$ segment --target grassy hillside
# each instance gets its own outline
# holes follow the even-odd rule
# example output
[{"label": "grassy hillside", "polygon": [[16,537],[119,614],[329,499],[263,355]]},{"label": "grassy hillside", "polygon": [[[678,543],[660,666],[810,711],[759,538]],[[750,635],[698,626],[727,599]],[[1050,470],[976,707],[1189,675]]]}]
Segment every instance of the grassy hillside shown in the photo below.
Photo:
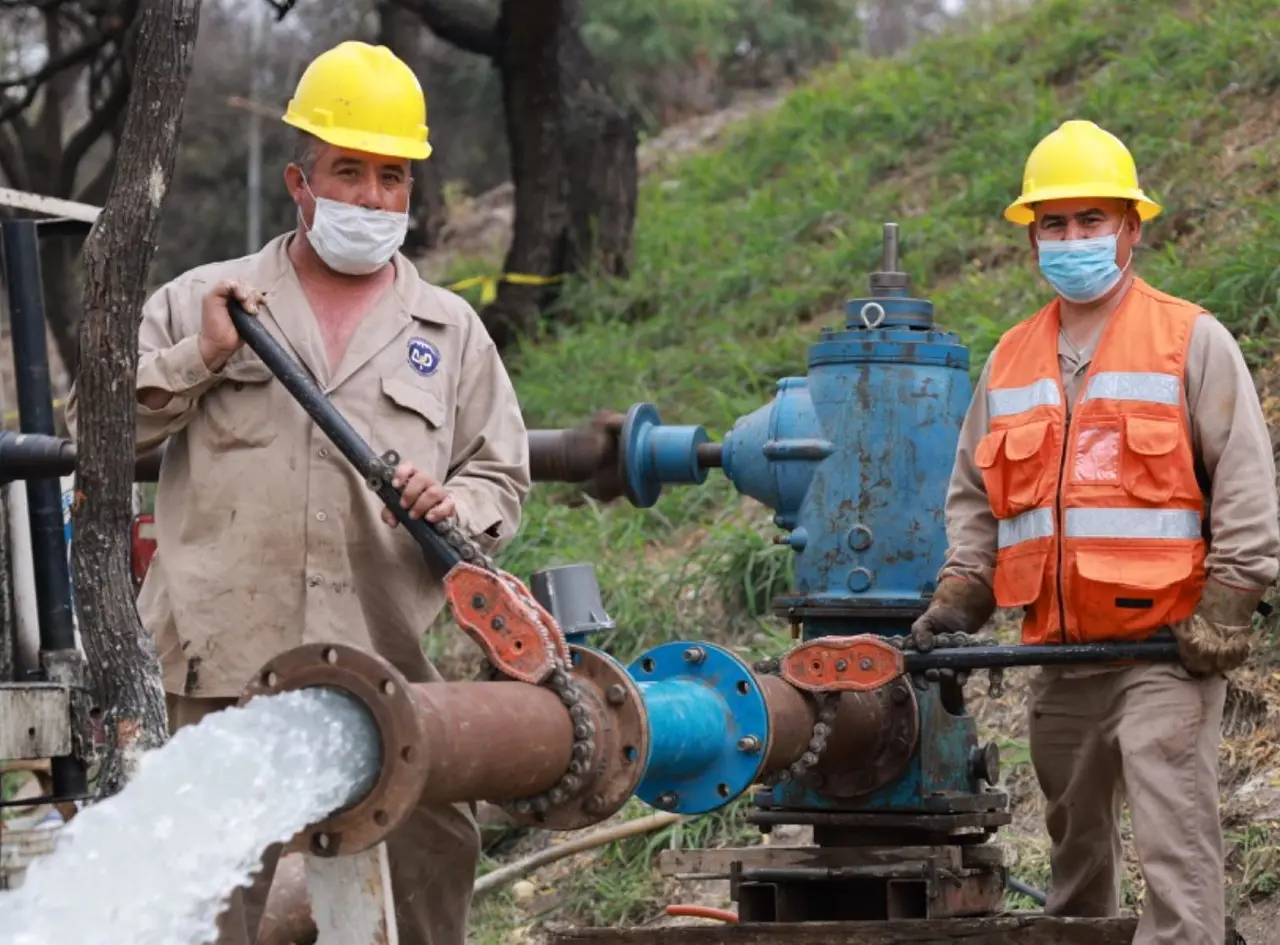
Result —
[{"label": "grassy hillside", "polygon": [[[1149,227],[1137,262],[1144,277],[1165,290],[1201,302],[1233,329],[1255,365],[1269,361],[1280,311],[1280,6],[1273,0],[1045,0],[1015,20],[920,45],[902,62],[851,60],[827,71],[775,111],[733,132],[724,150],[686,159],[648,176],[642,187],[635,270],[628,281],[581,280],[568,287],[562,304],[575,320],[522,355],[511,368],[531,427],[580,424],[596,409],[623,409],[640,399],[654,402],[667,422],[702,423],[717,439],[738,417],[771,398],[776,378],[804,372],[805,352],[821,325],[837,323],[843,299],[866,292],[866,275],[878,262],[881,222],[899,221],[915,291],[934,300],[940,324],[970,345],[975,373],[1002,330],[1039,307],[1049,296],[1027,259],[1024,234],[1002,221],[1001,210],[1018,191],[1024,158],[1039,138],[1069,117],[1090,118],[1122,137],[1135,153],[1144,186],[1166,209]],[[759,615],[790,572],[789,552],[773,547],[768,511],[741,501],[714,471],[705,486],[669,488],[654,510],[565,504],[569,491],[545,486],[534,490],[523,531],[503,560],[517,574],[555,563],[594,560],[619,631],[603,644],[623,658],[664,638],[704,636],[776,652],[786,637]],[[599,923],[652,917],[653,906],[624,906],[604,892],[606,870],[570,877],[555,918]],[[1244,898],[1274,885],[1277,870],[1266,830],[1240,836],[1236,863],[1247,863]],[[608,854],[647,864],[643,840]]]}]

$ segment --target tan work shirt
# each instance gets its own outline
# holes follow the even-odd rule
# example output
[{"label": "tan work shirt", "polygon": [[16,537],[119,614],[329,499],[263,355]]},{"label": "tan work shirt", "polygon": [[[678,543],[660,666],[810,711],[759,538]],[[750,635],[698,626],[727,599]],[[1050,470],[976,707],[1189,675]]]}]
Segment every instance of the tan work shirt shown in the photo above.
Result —
[{"label": "tan work shirt", "polygon": [[[138,406],[138,450],[145,451],[167,439],[156,498],[157,552],[137,601],[142,621],[156,636],[167,692],[199,697],[236,697],[267,660],[287,649],[312,642],[339,642],[379,653],[415,682],[439,678],[421,650],[421,637],[446,603],[440,578],[402,526],[393,530],[380,519],[383,503],[246,344],[216,375],[209,372],[198,351],[202,297],[219,281],[230,278],[267,293],[262,323],[304,366],[356,431],[379,455],[390,449],[445,485],[456,501],[460,525],[489,553],[513,537],[530,484],[527,435],[516,396],[496,349],[473,309],[460,297],[424,282],[404,256],[395,256],[395,281],[357,328],[337,371],[330,371],[321,334],[286,252],[288,233],[248,257],[197,267],[159,289],[144,306],[139,339],[138,389],[157,388],[175,395],[162,410]],[[74,390],[67,421],[74,423]]]},{"label": "tan work shirt", "polygon": [[[1234,338],[1215,317],[1203,313],[1193,326],[1186,371],[1186,405],[1193,447],[1203,482],[1210,484],[1207,499],[1211,539],[1206,560],[1207,575],[1220,582],[1240,589],[1264,589],[1274,581],[1280,568],[1280,526],[1278,522],[1275,468],[1271,441],[1253,381]],[[987,397],[988,360],[978,381],[962,427],[946,503],[948,547],[941,573],[992,583],[997,545],[997,522],[990,509],[980,469],[974,463],[974,449],[990,427]],[[1069,414],[1088,368],[1092,350],[1078,356],[1059,335],[1058,353]]]}]

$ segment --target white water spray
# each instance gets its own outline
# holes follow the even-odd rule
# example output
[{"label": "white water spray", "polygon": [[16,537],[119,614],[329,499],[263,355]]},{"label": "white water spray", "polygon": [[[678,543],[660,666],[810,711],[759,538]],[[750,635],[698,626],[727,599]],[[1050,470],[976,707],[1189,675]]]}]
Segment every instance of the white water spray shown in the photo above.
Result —
[{"label": "white water spray", "polygon": [[332,690],[312,689],[256,698],[243,707],[224,710],[180,731],[162,748],[144,756],[133,780],[117,796],[81,811],[62,832],[54,851],[32,863],[21,888],[0,895],[0,934],[7,945],[205,945],[215,938],[217,918],[234,888],[248,883],[268,845],[285,840],[366,792],[376,777],[379,761],[377,730],[367,712],[350,698]]}]

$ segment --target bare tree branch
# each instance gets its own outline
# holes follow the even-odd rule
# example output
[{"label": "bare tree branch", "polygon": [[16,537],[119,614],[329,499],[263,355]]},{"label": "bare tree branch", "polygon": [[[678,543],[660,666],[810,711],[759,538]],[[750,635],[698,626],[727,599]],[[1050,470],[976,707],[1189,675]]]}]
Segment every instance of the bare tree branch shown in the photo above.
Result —
[{"label": "bare tree branch", "polygon": [[15,130],[8,126],[0,125],[0,169],[12,188],[20,190],[28,190],[30,185],[27,181],[22,151]]},{"label": "bare tree branch", "polygon": [[19,99],[12,99],[4,109],[0,109],[0,124],[29,107],[35,99],[43,85],[62,71],[87,62],[97,54],[111,37],[104,37],[85,42],[66,53],[55,58],[32,74],[16,79],[0,81],[0,92],[25,87],[25,91]]},{"label": "bare tree branch", "polygon": [[122,71],[122,75],[117,79],[105,101],[96,108],[85,122],[71,137],[64,148],[58,177],[57,190],[58,195],[68,195],[73,190],[80,163],[84,156],[102,136],[115,125],[126,106],[131,86],[130,76]]},{"label": "bare tree branch", "polygon": [[86,272],[77,391],[78,459],[72,517],[76,540],[73,544],[73,574],[83,639],[94,688],[100,697],[107,740],[100,776],[100,797],[113,795],[129,781],[140,753],[163,744],[167,737],[166,706],[154,638],[141,624],[133,597],[130,559],[131,482],[136,450],[135,393],[139,314],[145,297],[147,272],[156,248],[160,217],[176,159],[185,98],[199,18],[200,0],[148,0],[142,7],[138,27],[133,89],[116,157],[117,167],[104,208],[86,241],[83,254]]},{"label": "bare tree branch", "polygon": [[499,55],[501,47],[495,18],[468,0],[394,0],[397,4],[414,13],[442,40],[464,51],[494,60]]}]

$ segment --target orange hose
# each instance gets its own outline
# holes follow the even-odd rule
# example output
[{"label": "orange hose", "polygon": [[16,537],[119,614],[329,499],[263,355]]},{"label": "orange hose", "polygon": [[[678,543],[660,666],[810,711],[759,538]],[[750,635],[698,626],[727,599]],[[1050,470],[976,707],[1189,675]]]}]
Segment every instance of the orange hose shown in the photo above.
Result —
[{"label": "orange hose", "polygon": [[732,924],[738,924],[739,920],[738,915],[732,911],[708,906],[689,904],[670,904],[665,907],[665,915],[673,917],[693,917],[710,919]]}]

